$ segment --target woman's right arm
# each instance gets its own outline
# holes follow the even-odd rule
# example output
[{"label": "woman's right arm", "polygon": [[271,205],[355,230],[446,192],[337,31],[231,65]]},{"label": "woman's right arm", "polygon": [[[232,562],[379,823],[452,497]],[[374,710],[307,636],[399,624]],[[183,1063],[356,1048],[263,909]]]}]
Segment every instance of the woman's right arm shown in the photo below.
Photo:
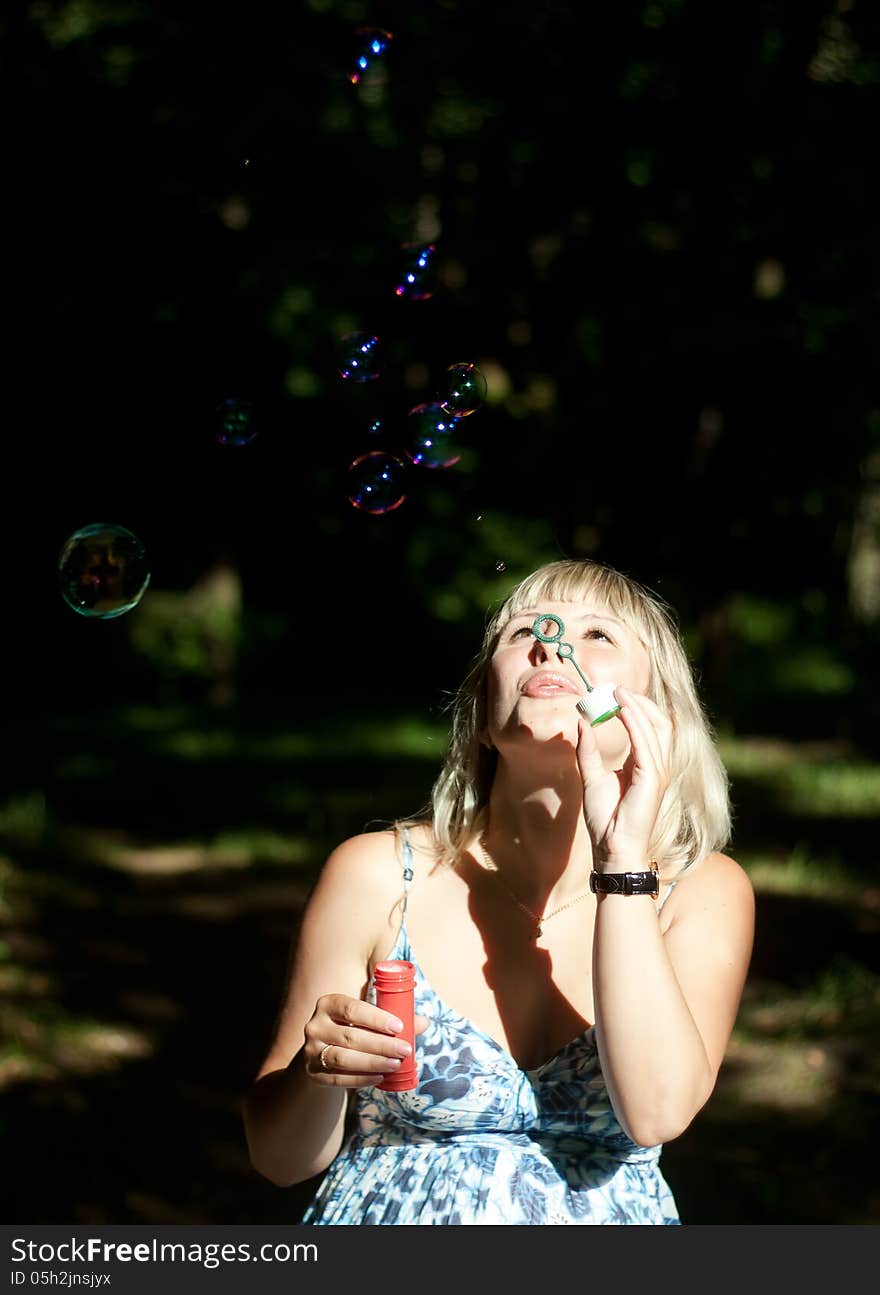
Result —
[{"label": "woman's right arm", "polygon": [[[330,854],[305,908],[285,996],[271,1046],[241,1107],[252,1167],[275,1184],[285,1188],[323,1172],[339,1150],[343,1135],[348,1090],[381,1082],[381,1076],[399,1065],[397,1039],[389,1027],[394,1017],[361,999],[371,958],[391,933],[390,916],[401,894],[400,869],[395,857],[393,833],[380,832],[351,837]],[[328,1042],[331,1046],[326,1055],[330,1070],[320,1067],[320,1052]]]}]

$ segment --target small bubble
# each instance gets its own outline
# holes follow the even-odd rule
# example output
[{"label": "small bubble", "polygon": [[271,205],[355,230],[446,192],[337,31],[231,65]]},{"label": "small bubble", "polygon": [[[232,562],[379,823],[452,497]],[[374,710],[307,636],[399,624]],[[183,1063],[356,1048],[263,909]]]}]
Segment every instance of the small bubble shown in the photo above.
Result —
[{"label": "small bubble", "polygon": [[427,300],[433,296],[436,280],[434,261],[436,248],[433,243],[414,242],[405,244],[401,248],[401,267],[394,290],[396,297],[413,302]]},{"label": "small bubble", "polygon": [[495,564],[495,570],[498,572],[502,572],[506,571],[506,564],[503,560],[498,560]]},{"label": "small bubble", "polygon": [[395,456],[381,451],[371,451],[356,458],[350,465],[348,471],[348,498],[354,507],[373,515],[384,515],[400,506],[405,500],[404,482],[405,464]]},{"label": "small bubble", "polygon": [[378,360],[379,338],[367,332],[352,332],[343,336],[339,343],[338,372],[343,379],[358,383],[375,380],[379,377]]},{"label": "small bubble", "polygon": [[216,407],[217,423],[217,439],[220,444],[239,447],[247,444],[255,438],[256,430],[253,408],[250,402],[231,398],[223,401]]},{"label": "small bubble", "polygon": [[407,416],[407,434],[406,453],[414,464],[428,468],[448,468],[460,460],[460,451],[455,438],[459,420],[452,416],[438,402],[427,402],[414,407]]},{"label": "small bubble", "polygon": [[59,558],[58,573],[62,595],[69,606],[81,616],[109,620],[130,611],[138,604],[149,584],[150,574],[143,544],[130,530],[114,524],[98,523],[81,528],[72,534],[63,545]]},{"label": "small bubble", "polygon": [[459,417],[465,417],[476,411],[484,401],[488,390],[486,379],[474,363],[457,363],[448,367],[446,378],[446,389],[442,404],[451,413]]}]

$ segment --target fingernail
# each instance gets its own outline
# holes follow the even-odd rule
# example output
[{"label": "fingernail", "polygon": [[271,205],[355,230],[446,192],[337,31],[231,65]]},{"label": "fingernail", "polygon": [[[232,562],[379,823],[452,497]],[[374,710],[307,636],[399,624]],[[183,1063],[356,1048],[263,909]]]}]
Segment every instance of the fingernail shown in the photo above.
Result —
[{"label": "fingernail", "polygon": [[395,1070],[401,1066],[401,1060],[396,1058],[384,1058],[384,1064],[386,1069],[390,1068]]},{"label": "fingernail", "polygon": [[396,1042],[396,1047],[398,1055],[403,1058],[408,1057],[412,1051],[411,1045],[406,1040],[400,1040]]},{"label": "fingernail", "polygon": [[393,1017],[389,1019],[389,1029],[393,1032],[399,1032],[404,1029],[404,1025],[402,1021],[397,1018]]}]

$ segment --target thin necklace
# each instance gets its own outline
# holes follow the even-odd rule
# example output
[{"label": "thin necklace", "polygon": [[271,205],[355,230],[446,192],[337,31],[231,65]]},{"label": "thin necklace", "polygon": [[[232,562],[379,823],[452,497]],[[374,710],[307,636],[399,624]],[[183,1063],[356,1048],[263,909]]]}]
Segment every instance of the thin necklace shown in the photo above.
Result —
[{"label": "thin necklace", "polygon": [[536,940],[541,936],[544,923],[582,900],[592,893],[589,889],[550,912],[540,915],[534,912],[522,902],[501,875],[497,865],[485,845],[483,835],[478,838],[481,851],[491,866],[486,870],[493,873],[516,905],[531,918],[535,925],[535,929],[532,938]]}]

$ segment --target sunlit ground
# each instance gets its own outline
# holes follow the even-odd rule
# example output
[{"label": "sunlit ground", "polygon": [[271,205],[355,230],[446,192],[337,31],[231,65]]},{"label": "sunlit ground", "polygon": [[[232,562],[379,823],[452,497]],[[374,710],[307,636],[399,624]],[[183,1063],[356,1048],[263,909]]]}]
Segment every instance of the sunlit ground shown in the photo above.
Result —
[{"label": "sunlit ground", "polygon": [[[8,1151],[23,1165],[17,1216],[22,1222],[277,1222],[295,1220],[310,1188],[281,1192],[252,1174],[241,1134],[238,1101],[268,1041],[297,915],[325,853],[342,837],[422,807],[444,747],[445,723],[407,714],[321,724],[277,715],[230,720],[194,712],[144,709],[106,717],[58,721],[51,732],[16,736],[13,791],[0,805],[0,1086]],[[716,1092],[685,1136],[663,1150],[663,1166],[688,1222],[864,1223],[880,1221],[880,1196],[864,1153],[880,1131],[880,957],[880,888],[873,825],[880,816],[880,767],[839,746],[728,738],[723,744],[736,814],[733,853],[747,869],[758,895],[758,932],[750,977]]]}]

